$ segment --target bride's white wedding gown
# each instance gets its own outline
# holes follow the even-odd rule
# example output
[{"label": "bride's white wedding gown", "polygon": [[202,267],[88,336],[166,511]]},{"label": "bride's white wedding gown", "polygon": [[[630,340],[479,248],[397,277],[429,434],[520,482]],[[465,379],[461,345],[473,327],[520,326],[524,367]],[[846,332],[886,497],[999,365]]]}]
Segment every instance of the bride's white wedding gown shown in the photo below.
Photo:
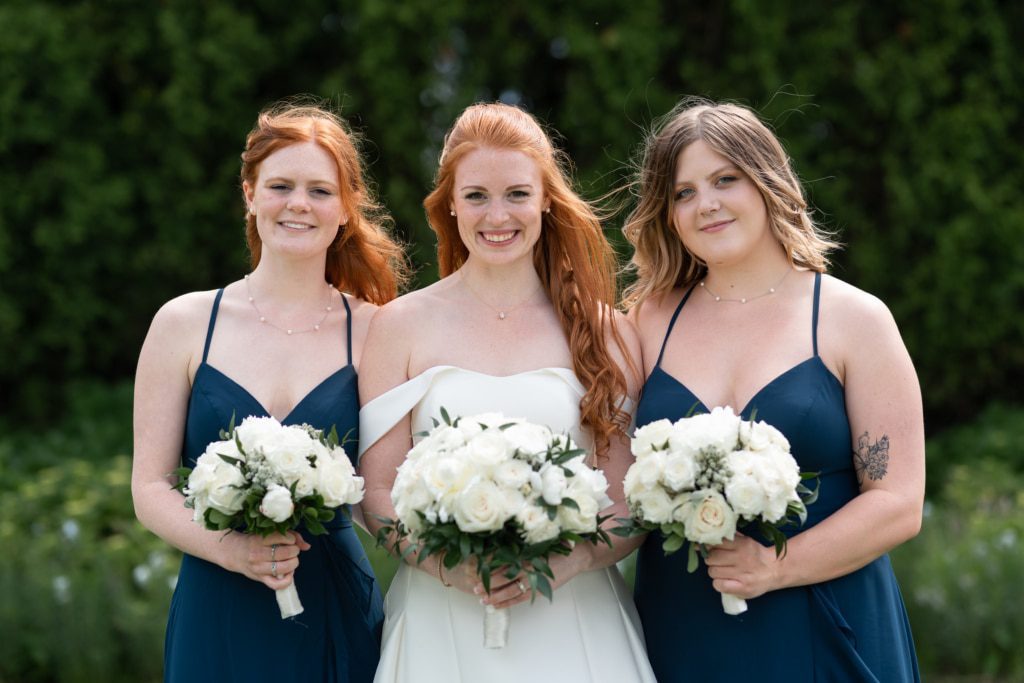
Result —
[{"label": "bride's white wedding gown", "polygon": [[[655,683],[647,658],[641,628],[630,592],[616,567],[581,573],[555,591],[553,603],[542,597],[511,608],[508,644],[502,649],[486,649],[483,644],[483,608],[475,596],[442,585],[438,578],[402,563],[386,596],[383,644],[375,682],[430,683],[523,683],[530,681],[568,683]],[[547,368],[506,376],[493,376],[452,366],[436,366],[366,404],[360,412],[360,450],[365,451],[412,410],[412,433],[428,431],[444,407],[451,416],[498,412],[547,426],[556,432],[568,432],[584,447],[591,443],[579,429],[579,401],[585,389],[568,368]]]}]

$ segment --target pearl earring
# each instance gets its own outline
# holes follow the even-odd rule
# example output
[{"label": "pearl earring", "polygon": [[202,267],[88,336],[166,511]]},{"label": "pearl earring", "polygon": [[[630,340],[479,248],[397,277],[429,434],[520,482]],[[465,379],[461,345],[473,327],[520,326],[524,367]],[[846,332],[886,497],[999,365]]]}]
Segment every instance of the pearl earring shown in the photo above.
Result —
[{"label": "pearl earring", "polygon": [[544,209],[544,213],[549,214],[550,214],[550,207],[548,207]]},{"label": "pearl earring", "polygon": [[252,215],[254,215],[257,213],[252,205],[249,205],[248,208],[248,213]]},{"label": "pearl earring", "polygon": [[454,210],[450,210],[450,215],[454,217],[456,216],[456,212]]}]

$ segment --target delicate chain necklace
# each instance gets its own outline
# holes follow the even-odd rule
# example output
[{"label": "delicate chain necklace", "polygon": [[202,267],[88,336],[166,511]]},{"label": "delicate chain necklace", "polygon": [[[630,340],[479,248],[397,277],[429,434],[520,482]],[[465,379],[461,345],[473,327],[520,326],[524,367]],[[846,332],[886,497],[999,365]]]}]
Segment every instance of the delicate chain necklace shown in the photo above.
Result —
[{"label": "delicate chain necklace", "polygon": [[323,315],[318,322],[309,328],[301,330],[296,330],[279,326],[272,322],[262,313],[253,296],[251,291],[250,274],[246,274],[244,277],[249,302],[257,314],[261,323],[267,324],[276,329],[286,333],[287,335],[300,334],[319,331],[319,329],[333,309],[332,302],[335,289],[332,285],[328,283],[328,298]]},{"label": "delicate chain necklace", "polygon": [[540,288],[539,286],[520,302],[510,307],[495,307],[480,296],[470,284],[466,278],[463,271],[459,270],[460,278],[472,295],[479,301],[496,312],[498,320],[505,320],[508,314],[531,300]]},{"label": "delicate chain necklace", "polygon": [[735,302],[743,304],[775,293],[793,269],[788,267],[782,277],[772,286],[766,291],[752,297],[744,298],[724,298],[714,293],[710,288],[705,285],[706,277],[699,283],[701,288],[705,290],[716,302]]}]

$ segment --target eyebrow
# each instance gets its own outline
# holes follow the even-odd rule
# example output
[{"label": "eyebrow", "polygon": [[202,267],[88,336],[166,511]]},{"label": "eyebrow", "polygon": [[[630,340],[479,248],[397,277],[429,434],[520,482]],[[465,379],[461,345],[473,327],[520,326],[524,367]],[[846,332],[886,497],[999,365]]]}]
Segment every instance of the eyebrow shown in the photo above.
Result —
[{"label": "eyebrow", "polygon": [[[735,164],[729,163],[718,168],[713,171],[705,176],[705,178],[710,178],[726,171],[739,171],[739,168]],[[678,181],[675,183],[675,187],[678,187],[687,183],[689,181]]]},{"label": "eyebrow", "polygon": [[[506,190],[510,190],[520,188],[534,189],[531,183],[517,183],[506,187]],[[460,191],[471,190],[485,190],[488,188],[478,185],[467,185],[460,188]]]},{"label": "eyebrow", "polygon": [[[325,185],[333,188],[338,186],[334,182],[324,179],[312,179],[306,184],[315,185]],[[293,179],[286,177],[276,176],[265,179],[265,183],[276,182],[282,182],[295,183]]]}]

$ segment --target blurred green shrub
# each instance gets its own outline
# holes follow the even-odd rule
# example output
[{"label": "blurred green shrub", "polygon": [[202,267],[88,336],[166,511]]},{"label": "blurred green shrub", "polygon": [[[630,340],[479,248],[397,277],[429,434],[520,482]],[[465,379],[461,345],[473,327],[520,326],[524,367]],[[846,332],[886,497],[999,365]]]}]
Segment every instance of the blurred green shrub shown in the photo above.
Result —
[{"label": "blurred green shrub", "polygon": [[940,498],[928,503],[921,535],[893,551],[892,557],[906,603],[922,670],[937,675],[985,674],[997,680],[1024,680],[1024,612],[1020,611],[1024,601],[1024,479],[1024,472],[980,451],[971,463],[953,465]]},{"label": "blurred green shrub", "polygon": [[369,167],[428,281],[434,277],[432,240],[421,209],[443,133],[460,110],[472,101],[500,99],[524,105],[561,133],[588,196],[599,196],[617,181],[646,124],[686,93],[738,100],[763,110],[782,136],[823,218],[849,247],[836,258],[836,273],[886,300],[896,316],[921,376],[930,425],[966,420],[992,400],[1013,400],[1024,378],[1024,316],[1019,315],[1024,287],[1024,167],[1014,145],[1024,137],[1024,34],[1024,4],[994,0],[779,2],[717,2],[680,5],[662,0],[505,4],[499,13],[486,3],[264,1],[67,3],[54,0],[9,0],[0,5],[0,184],[9,189],[0,209],[0,415],[48,421],[69,377],[129,377],[148,322],[161,303],[185,291],[216,287],[245,271],[237,156],[258,109],[279,97],[307,91],[330,98],[366,136]]},{"label": "blurred green shrub", "polygon": [[0,555],[0,645],[0,681],[79,683],[157,681],[162,676],[162,643],[167,610],[178,567],[178,553],[140,526],[134,519],[130,491],[130,459],[122,454],[97,462],[67,455],[63,464],[40,469],[13,491],[6,491],[0,499],[0,546],[9,550]]}]

